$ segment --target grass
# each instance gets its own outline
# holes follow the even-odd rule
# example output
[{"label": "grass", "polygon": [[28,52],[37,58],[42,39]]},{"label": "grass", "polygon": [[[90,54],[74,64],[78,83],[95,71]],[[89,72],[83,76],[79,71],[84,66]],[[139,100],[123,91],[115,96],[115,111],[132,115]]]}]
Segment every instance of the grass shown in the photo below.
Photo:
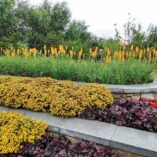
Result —
[{"label": "grass", "polygon": [[87,61],[67,59],[64,58],[58,59],[47,57],[48,58],[42,57],[27,58],[21,57],[13,57],[1,56],[0,59],[0,75],[9,75],[22,76],[41,77],[45,76],[46,77],[50,77],[61,80],[69,80],[87,82],[93,82],[109,84],[138,84],[147,83],[152,81],[151,73],[152,73],[154,67],[152,64],[139,61],[135,60],[129,60],[124,62],[120,61],[113,61],[110,63],[102,63],[91,61]]}]

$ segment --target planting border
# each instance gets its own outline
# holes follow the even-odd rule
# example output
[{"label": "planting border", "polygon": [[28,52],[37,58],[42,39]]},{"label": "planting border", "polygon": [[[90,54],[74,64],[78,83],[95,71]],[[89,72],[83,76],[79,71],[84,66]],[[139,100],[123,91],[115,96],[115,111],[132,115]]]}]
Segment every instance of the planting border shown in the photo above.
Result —
[{"label": "planting border", "polygon": [[[100,85],[108,87],[113,93],[121,93],[125,94],[132,93],[138,94],[143,93],[156,93],[157,91],[157,78],[151,83],[146,84],[128,85],[118,85],[104,84],[100,84]],[[81,85],[88,84],[86,82],[73,82],[79,85]]]},{"label": "planting border", "polygon": [[[124,98],[128,97],[140,99],[138,98],[144,98],[153,99],[157,101],[157,79],[156,77],[153,81],[153,82],[146,84],[140,84],[134,85],[136,84],[130,85],[120,85],[104,84],[99,84],[102,86],[108,87],[111,91],[115,99],[116,98]],[[78,85],[84,85],[89,83],[86,82],[81,82],[71,81]],[[10,77],[13,75],[0,75],[0,77]],[[12,76],[15,77],[19,77],[17,76]],[[59,80],[57,81],[61,81],[63,80]]]},{"label": "planting border", "polygon": [[55,117],[47,113],[35,112],[23,109],[15,109],[2,106],[0,106],[0,111],[17,111],[23,114],[28,116],[32,119],[37,119],[44,120],[49,126],[49,128],[58,133],[64,134],[73,137],[77,137],[82,139],[91,141],[108,146],[130,152],[149,157],[157,157],[157,133],[153,133],[136,129],[119,126],[102,122],[87,120],[85,120],[77,118],[63,118]]},{"label": "planting border", "polygon": [[[151,83],[145,84],[129,85],[115,85],[105,84],[101,84],[99,85],[107,87],[111,90],[114,97],[115,98],[126,98],[128,97],[140,99],[138,98],[145,98],[152,99],[157,101],[157,78]],[[78,85],[83,85],[88,83],[82,82],[73,82],[76,83]]]}]

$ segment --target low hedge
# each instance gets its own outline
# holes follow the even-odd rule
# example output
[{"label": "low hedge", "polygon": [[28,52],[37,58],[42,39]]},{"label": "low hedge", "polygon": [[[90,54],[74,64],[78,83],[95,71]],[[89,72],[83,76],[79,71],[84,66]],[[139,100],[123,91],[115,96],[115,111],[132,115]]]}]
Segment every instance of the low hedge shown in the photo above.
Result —
[{"label": "low hedge", "polygon": [[0,77],[0,104],[17,108],[21,107],[22,108],[30,109],[34,111],[38,111],[51,112],[52,115],[67,117],[73,117],[79,115],[82,111],[88,107],[95,106],[99,108],[104,108],[109,105],[113,103],[113,98],[110,90],[97,84],[89,84],[82,86],[77,85],[70,81],[58,81],[54,79],[50,78],[39,78],[17,77],[13,77]]},{"label": "low hedge", "polygon": [[24,143],[28,142],[33,144],[35,140],[40,140],[45,133],[48,126],[44,122],[35,120],[31,120],[27,117],[17,112],[7,112],[3,111],[5,112],[0,112],[0,154],[13,153],[13,152],[15,153],[20,149],[21,149]]}]

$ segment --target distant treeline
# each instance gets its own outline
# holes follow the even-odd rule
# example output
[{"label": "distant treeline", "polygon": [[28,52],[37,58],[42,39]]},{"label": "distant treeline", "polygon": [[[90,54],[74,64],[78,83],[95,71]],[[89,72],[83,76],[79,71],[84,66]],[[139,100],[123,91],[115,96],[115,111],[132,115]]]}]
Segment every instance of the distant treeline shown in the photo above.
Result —
[{"label": "distant treeline", "polygon": [[115,24],[115,38],[106,40],[98,37],[94,35],[88,31],[88,27],[84,21],[71,20],[71,13],[66,3],[65,2],[59,3],[51,3],[47,0],[44,0],[42,4],[38,6],[33,6],[28,3],[27,0],[0,0],[0,47],[6,48],[10,48],[12,47],[16,48],[27,47],[31,48],[35,47],[38,49],[42,49],[45,44],[47,47],[54,46],[62,45],[73,46],[77,51],[82,47],[84,51],[88,51],[90,47],[91,48],[99,47],[100,48],[109,47],[116,50],[118,42],[121,40],[128,45],[132,44],[136,45],[140,47],[153,47],[157,48],[157,27],[153,25],[149,26],[148,31],[143,33],[141,24],[136,24],[134,20],[129,16],[128,22],[124,25],[124,34],[122,39]]}]

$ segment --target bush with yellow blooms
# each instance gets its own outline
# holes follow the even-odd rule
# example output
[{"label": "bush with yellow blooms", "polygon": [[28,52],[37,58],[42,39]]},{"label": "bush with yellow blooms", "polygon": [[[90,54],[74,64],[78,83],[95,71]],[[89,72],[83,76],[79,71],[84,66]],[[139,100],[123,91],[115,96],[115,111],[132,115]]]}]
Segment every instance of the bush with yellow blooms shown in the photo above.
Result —
[{"label": "bush with yellow blooms", "polygon": [[26,142],[30,143],[34,143],[35,140],[41,139],[42,135],[44,135],[46,130],[49,127],[44,122],[37,120],[32,120],[26,116],[23,115],[17,112],[10,112],[2,111],[4,112],[0,112],[0,154],[15,153],[21,148],[22,148],[22,143]]},{"label": "bush with yellow blooms", "polygon": [[104,108],[109,105],[113,103],[113,97],[109,89],[100,85],[96,84],[89,84],[81,86],[77,85],[70,81],[58,81],[54,79],[46,77],[40,78],[18,77],[0,77],[0,105],[10,106],[16,108],[20,108],[20,107],[33,110],[34,111],[38,111],[49,112],[54,115],[65,117],[73,117],[79,115],[82,111],[88,107],[95,106],[99,108]]}]

